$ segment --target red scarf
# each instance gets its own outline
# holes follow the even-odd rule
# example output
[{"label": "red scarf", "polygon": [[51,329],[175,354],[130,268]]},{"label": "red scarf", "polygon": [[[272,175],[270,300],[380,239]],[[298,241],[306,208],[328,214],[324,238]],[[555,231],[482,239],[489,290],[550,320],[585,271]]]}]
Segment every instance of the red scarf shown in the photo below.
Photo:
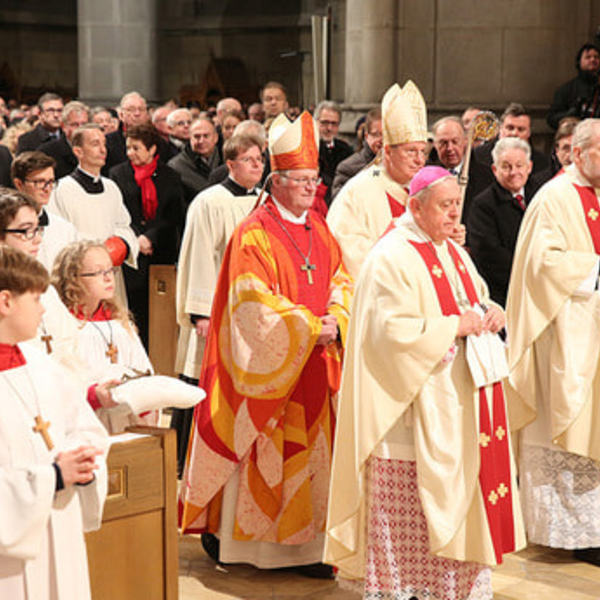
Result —
[{"label": "red scarf", "polygon": [[24,365],[26,362],[22,353],[18,346],[9,344],[0,343],[0,371],[11,369]]},{"label": "red scarf", "polygon": [[138,166],[132,165],[135,180],[141,191],[143,215],[146,220],[153,220],[155,219],[158,202],[156,188],[152,178],[157,166],[158,158],[157,154],[152,161],[146,165]]}]

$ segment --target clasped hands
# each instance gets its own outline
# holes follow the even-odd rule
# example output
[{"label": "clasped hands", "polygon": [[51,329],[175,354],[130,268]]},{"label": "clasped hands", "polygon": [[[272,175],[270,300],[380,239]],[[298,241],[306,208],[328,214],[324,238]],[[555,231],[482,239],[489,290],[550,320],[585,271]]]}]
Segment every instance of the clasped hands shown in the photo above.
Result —
[{"label": "clasped hands", "polygon": [[337,320],[335,316],[330,314],[326,314],[325,316],[321,317],[322,327],[321,332],[317,340],[316,345],[326,345],[337,340],[338,332]]},{"label": "clasped hands", "polygon": [[482,317],[472,310],[468,310],[460,315],[457,337],[464,337],[473,334],[478,336],[484,332],[498,333],[505,325],[505,314],[499,307],[492,305],[486,311]]}]

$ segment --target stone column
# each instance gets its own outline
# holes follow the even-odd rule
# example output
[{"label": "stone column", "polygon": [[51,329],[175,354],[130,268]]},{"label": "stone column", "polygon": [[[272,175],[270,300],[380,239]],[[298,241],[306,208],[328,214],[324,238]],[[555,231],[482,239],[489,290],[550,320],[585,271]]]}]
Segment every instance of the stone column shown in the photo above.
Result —
[{"label": "stone column", "polygon": [[379,102],[384,92],[395,80],[397,67],[398,29],[397,15],[398,5],[397,0],[347,0],[346,9],[346,48],[345,79],[345,105],[363,105]]},{"label": "stone column", "polygon": [[79,99],[91,103],[116,103],[124,93],[135,90],[139,92],[148,100],[155,100],[157,95],[156,78],[157,65],[156,60],[156,0],[78,0],[78,45],[79,49],[78,76]]}]

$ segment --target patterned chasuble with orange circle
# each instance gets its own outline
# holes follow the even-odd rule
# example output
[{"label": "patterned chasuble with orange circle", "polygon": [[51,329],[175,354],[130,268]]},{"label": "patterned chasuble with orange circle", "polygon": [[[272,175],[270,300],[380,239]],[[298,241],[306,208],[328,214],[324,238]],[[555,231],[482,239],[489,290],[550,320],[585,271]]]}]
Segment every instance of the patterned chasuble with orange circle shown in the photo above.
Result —
[{"label": "patterned chasuble with orange circle", "polygon": [[[479,437],[480,463],[479,482],[484,502],[489,529],[494,548],[497,563],[502,564],[502,554],[514,551],[515,543],[511,482],[511,471],[506,410],[501,381],[479,389]],[[460,311],[454,296],[448,279],[431,242],[421,243],[409,240],[425,262],[437,295],[443,315],[459,315]],[[447,242],[448,250],[466,293],[471,306],[479,303],[475,287],[467,270],[458,253],[451,243]],[[489,386],[492,388],[492,417],[489,410],[487,395]]]},{"label": "patterned chasuble with orange circle", "polygon": [[[235,470],[239,468],[239,485],[233,539],[299,544],[312,540],[325,524],[335,418],[336,393],[339,388],[343,347],[340,341],[325,346],[315,346],[321,327],[320,317],[328,313],[337,316],[341,340],[345,340],[353,282],[343,267],[340,248],[321,217],[310,210],[309,227],[283,220],[270,198],[236,229],[225,253],[214,298],[210,327],[200,380],[208,398],[196,407],[181,494],[180,520],[184,532],[215,532],[219,531],[223,488]],[[317,267],[310,274],[300,268],[306,263],[277,220],[284,224],[303,255],[307,255],[312,236],[310,263]]]}]

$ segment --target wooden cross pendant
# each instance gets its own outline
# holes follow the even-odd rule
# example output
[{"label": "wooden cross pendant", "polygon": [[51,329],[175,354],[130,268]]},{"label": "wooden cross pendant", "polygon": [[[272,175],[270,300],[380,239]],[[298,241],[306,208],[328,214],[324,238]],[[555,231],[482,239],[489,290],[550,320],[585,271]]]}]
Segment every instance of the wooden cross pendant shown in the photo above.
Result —
[{"label": "wooden cross pendant", "polygon": [[300,266],[301,270],[306,272],[307,276],[308,284],[311,285],[313,284],[313,279],[311,270],[312,271],[316,271],[316,265],[308,263],[308,259],[305,259],[305,264]]},{"label": "wooden cross pendant", "polygon": [[54,445],[48,431],[49,425],[50,427],[50,422],[44,421],[40,414],[35,417],[35,424],[32,430],[36,433],[40,433],[49,451],[53,449]]},{"label": "wooden cross pendant", "polygon": [[51,342],[53,338],[52,335],[46,334],[41,336],[41,340],[46,344],[46,348],[47,354],[51,354],[52,352],[52,346],[50,342]]},{"label": "wooden cross pendant", "polygon": [[110,343],[106,352],[105,355],[110,358],[110,362],[115,365],[117,362],[118,353],[118,349],[114,344]]}]

